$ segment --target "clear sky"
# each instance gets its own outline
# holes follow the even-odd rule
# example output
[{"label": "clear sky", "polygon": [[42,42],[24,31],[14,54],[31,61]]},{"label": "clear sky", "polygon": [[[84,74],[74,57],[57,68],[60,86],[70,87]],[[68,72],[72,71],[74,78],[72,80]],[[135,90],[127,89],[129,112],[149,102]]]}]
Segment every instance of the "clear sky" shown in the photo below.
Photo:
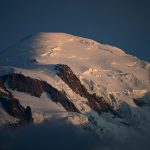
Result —
[{"label": "clear sky", "polygon": [[150,61],[150,0],[0,0],[0,51],[12,45],[17,42],[25,36],[29,34],[38,32],[42,31],[47,32],[63,32],[85,37],[94,39],[99,42],[119,47],[124,50],[128,53],[135,55],[144,60]]}]

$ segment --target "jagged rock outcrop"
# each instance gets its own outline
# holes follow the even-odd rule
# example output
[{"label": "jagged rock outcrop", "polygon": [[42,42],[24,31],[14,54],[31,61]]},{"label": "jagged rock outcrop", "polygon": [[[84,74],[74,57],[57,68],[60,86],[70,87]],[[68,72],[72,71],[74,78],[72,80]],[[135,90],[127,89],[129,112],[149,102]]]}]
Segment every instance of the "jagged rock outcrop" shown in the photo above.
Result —
[{"label": "jagged rock outcrop", "polygon": [[42,85],[40,80],[34,79],[34,80],[28,77],[23,76],[25,75],[17,74],[13,73],[13,74],[6,75],[1,77],[2,81],[5,82],[6,82],[6,79],[9,87],[10,88],[13,90],[17,90],[21,92],[23,92],[30,93],[30,94],[35,96],[40,97],[43,91],[43,85]]},{"label": "jagged rock outcrop", "polygon": [[0,101],[2,105],[2,106],[5,110],[6,112],[12,116],[20,119],[19,124],[30,123],[28,122],[33,122],[32,114],[31,109],[28,105],[27,108],[25,108],[20,104],[18,99],[12,98],[0,97]]},{"label": "jagged rock outcrop", "polygon": [[40,97],[43,92],[47,92],[51,97],[54,102],[59,103],[68,111],[72,112],[76,112],[80,113],[78,109],[76,107],[67,97],[64,92],[60,91],[59,91],[55,88],[49,84],[45,81],[37,80],[39,79],[34,79],[30,77],[27,77],[21,74],[17,74],[13,73],[14,74],[3,75],[5,76],[0,77],[1,82],[5,83],[7,81],[8,86],[13,90],[17,90],[21,92],[25,92],[37,97]]},{"label": "jagged rock outcrop", "polygon": [[[16,90],[22,92],[28,93],[34,96],[39,97],[40,97],[43,92],[44,92],[48,93],[53,101],[57,103],[60,103],[67,111],[80,113],[79,109],[75,106],[75,105],[67,96],[65,92],[61,91],[58,90],[51,85],[45,81],[40,80],[38,79],[34,79],[30,77],[24,76],[26,75],[15,73],[11,73],[13,74],[8,74],[0,77],[0,82],[3,86],[7,81],[7,86],[13,90]],[[74,73],[68,66],[63,64],[59,64],[58,66],[57,64],[55,68],[57,71],[56,75],[57,74],[73,91],[88,100],[87,104],[91,107],[90,108],[94,110],[100,114],[103,112],[110,112],[115,115],[118,115],[117,111],[113,110],[112,106],[108,103],[107,103],[103,97],[100,97],[95,94],[90,94],[87,90],[81,83],[77,76]],[[4,90],[7,90],[11,98],[12,96],[7,89]]]},{"label": "jagged rock outcrop", "polygon": [[88,105],[93,109],[99,113],[99,114],[104,111],[104,112],[108,112],[108,111],[116,115],[117,115],[117,112],[114,111],[111,105],[108,104],[103,97],[96,96],[95,92],[94,94],[90,94],[84,86],[83,86],[78,78],[70,68],[70,67],[64,64],[59,64],[54,68],[58,71],[57,74],[74,92],[85,98],[87,98],[88,102]]},{"label": "jagged rock outcrop", "polygon": [[14,117],[19,119],[19,124],[21,125],[25,123],[33,122],[32,114],[31,109],[28,105],[25,109],[20,103],[19,100],[14,98],[11,92],[6,88],[2,79],[3,79],[5,78],[1,78],[0,81],[0,102],[4,110],[10,115]]},{"label": "jagged rock outcrop", "polygon": [[67,97],[63,91],[61,91],[61,92],[56,89],[46,82],[43,81],[42,84],[43,82],[43,91],[44,91],[50,94],[51,97],[53,101],[57,103],[58,101],[67,111],[76,112],[80,113],[80,112],[77,108]]},{"label": "jagged rock outcrop", "polygon": [[150,92],[146,92],[148,93],[145,93],[143,97],[137,98],[136,99],[134,98],[133,100],[135,104],[139,107],[150,106]]}]

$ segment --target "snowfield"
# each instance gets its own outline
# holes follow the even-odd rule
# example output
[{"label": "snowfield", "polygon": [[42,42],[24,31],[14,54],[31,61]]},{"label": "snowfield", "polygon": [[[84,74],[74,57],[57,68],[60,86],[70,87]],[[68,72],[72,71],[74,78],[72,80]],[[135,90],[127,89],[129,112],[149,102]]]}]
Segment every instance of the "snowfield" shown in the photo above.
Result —
[{"label": "snowfield", "polygon": [[[80,110],[81,114],[66,111],[60,103],[56,103],[52,101],[51,96],[44,92],[40,97],[36,97],[27,93],[22,92],[15,90],[9,89],[15,98],[19,99],[21,104],[25,107],[30,106],[32,110],[34,122],[37,123],[41,123],[46,120],[57,119],[63,119],[75,125],[85,127],[95,134],[100,139],[112,139],[116,142],[122,143],[127,141],[130,134],[134,137],[146,139],[146,140],[150,139],[150,67],[150,63],[125,53],[124,51],[118,48],[111,46],[99,43],[93,40],[62,33],[46,33],[42,32],[28,36],[15,45],[0,53],[0,76],[6,75],[12,73],[17,73],[25,76],[44,81],[50,84],[59,91],[65,91],[67,98]],[[83,86],[85,86],[88,92],[92,94],[94,93],[98,96],[104,98],[106,102],[112,106],[114,110],[118,111],[121,117],[114,117],[112,113],[104,112],[100,115],[95,111],[90,108],[87,104],[87,99],[78,94],[65,83],[57,74],[55,67],[58,64],[64,64],[70,67],[79,79]],[[0,107],[0,115],[5,117],[6,122],[12,121],[13,118]],[[135,99],[144,101],[144,106],[139,106],[135,103]],[[0,124],[5,121],[0,118]]]}]

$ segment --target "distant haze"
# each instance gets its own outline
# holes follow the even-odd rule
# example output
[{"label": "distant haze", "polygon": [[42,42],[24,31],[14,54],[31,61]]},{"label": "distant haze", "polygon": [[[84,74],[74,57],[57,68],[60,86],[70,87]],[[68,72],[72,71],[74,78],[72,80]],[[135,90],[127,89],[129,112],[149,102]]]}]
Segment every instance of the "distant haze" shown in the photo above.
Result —
[{"label": "distant haze", "polygon": [[47,32],[63,32],[72,34],[93,39],[100,42],[119,47],[127,52],[140,58],[145,60],[150,61],[150,36],[150,10],[149,8],[150,4],[149,0],[109,0],[12,0],[14,1],[6,0],[0,0],[0,51],[14,44],[28,34],[42,31]]}]

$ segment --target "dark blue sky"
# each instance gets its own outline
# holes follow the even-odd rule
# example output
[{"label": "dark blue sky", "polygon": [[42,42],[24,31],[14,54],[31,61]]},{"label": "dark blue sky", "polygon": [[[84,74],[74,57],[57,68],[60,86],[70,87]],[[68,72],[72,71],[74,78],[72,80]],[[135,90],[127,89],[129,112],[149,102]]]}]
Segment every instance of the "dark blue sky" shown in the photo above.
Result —
[{"label": "dark blue sky", "polygon": [[10,46],[17,42],[25,36],[29,34],[42,31],[49,32],[64,32],[76,35],[94,39],[100,42],[119,47],[123,49],[128,53],[138,56],[140,58],[150,61],[150,1],[148,0],[0,0],[0,50],[1,50]]}]

